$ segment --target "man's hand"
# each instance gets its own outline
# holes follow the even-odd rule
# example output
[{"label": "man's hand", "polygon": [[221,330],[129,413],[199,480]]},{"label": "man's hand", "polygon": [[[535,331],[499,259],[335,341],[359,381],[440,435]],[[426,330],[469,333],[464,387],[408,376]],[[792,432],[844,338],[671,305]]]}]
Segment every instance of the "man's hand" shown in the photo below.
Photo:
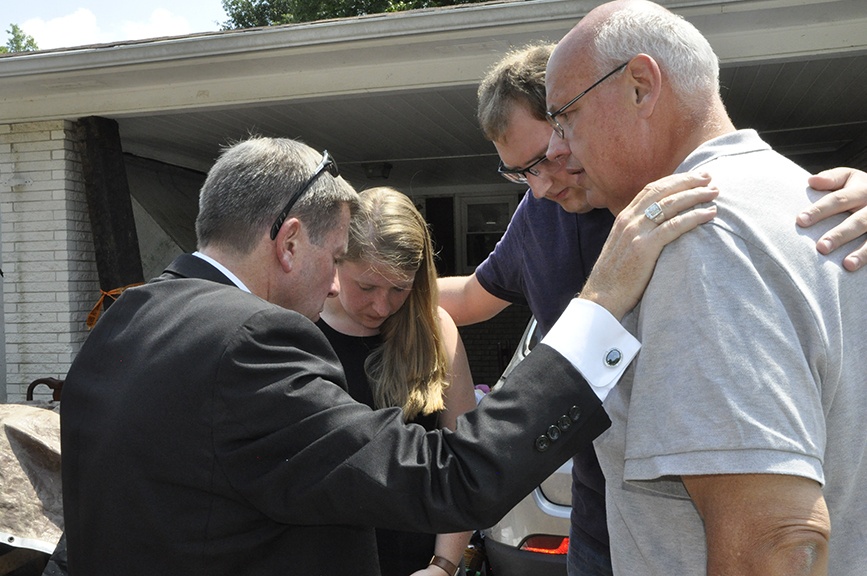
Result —
[{"label": "man's hand", "polygon": [[[619,320],[638,303],[652,275],[657,259],[666,245],[688,231],[712,219],[716,213],[715,205],[689,210],[698,204],[712,201],[720,193],[714,187],[709,187],[710,178],[707,174],[687,173],[668,176],[646,186],[616,218],[613,228],[591,273],[579,297],[593,301],[604,307]],[[658,223],[649,219],[644,210],[656,202],[662,210],[662,217],[658,218]]]},{"label": "man's hand", "polygon": [[[846,243],[867,233],[867,173],[849,168],[834,168],[810,177],[808,181],[809,185],[816,190],[832,192],[817,201],[798,216],[797,223],[803,227],[808,227],[830,216],[844,212],[851,212],[850,216],[842,223],[828,231],[817,243],[817,251],[826,255]],[[848,255],[843,262],[844,269],[855,271],[867,264],[867,240],[863,245]]]}]

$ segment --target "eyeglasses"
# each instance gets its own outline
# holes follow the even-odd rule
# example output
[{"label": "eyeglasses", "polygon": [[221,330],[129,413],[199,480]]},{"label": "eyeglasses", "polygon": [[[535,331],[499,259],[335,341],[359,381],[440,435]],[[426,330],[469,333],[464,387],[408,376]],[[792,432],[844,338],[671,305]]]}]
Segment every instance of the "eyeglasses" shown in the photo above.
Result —
[{"label": "eyeglasses", "polygon": [[547,159],[545,154],[535,160],[527,166],[523,168],[508,168],[501,160],[498,169],[498,173],[511,182],[521,184],[528,184],[527,175],[528,174],[538,177],[541,175],[539,169],[535,167]]},{"label": "eyeglasses", "polygon": [[579,94],[555,112],[546,112],[546,119],[560,138],[564,138],[564,129],[556,117],[562,115],[565,111],[576,103],[580,99],[605,80],[627,66],[628,62],[625,62],[617,67],[594,83],[590,87]]},{"label": "eyeglasses", "polygon": [[339,171],[335,161],[331,158],[326,150],[325,150],[321,161],[310,178],[293,194],[275,221],[271,228],[270,235],[271,240],[275,240],[279,231],[293,206],[318,178],[326,171],[334,177],[339,176]]}]

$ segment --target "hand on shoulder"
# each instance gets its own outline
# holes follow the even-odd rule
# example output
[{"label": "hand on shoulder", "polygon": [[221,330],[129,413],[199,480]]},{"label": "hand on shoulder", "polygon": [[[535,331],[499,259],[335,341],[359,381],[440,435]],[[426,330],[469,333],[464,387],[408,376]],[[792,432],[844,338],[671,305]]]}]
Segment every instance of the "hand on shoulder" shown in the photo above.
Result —
[{"label": "hand on shoulder", "polygon": [[711,185],[708,174],[687,173],[667,176],[646,186],[618,216],[599,257],[579,297],[593,301],[604,307],[619,320],[639,302],[650,279],[663,248],[686,232],[712,219],[716,213],[716,206],[695,207],[700,204],[712,201],[720,193]]},{"label": "hand on shoulder", "polygon": [[[805,227],[811,226],[833,215],[846,212],[850,214],[845,221],[825,233],[817,243],[817,251],[826,255],[852,240],[867,234],[867,173],[851,168],[839,167],[823,171],[810,177],[808,181],[809,185],[816,190],[830,192],[802,212],[797,218],[798,225]],[[850,271],[855,271],[863,267],[867,260],[867,239],[863,244],[844,258],[843,267]]]}]

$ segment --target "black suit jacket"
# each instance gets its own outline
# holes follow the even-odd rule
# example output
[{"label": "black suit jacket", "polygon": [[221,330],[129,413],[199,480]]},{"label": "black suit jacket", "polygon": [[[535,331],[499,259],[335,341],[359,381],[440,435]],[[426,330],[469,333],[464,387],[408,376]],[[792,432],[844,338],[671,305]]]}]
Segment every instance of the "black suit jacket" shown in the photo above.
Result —
[{"label": "black suit jacket", "polygon": [[[373,526],[435,532],[449,532],[491,525],[563,462],[610,424],[600,402],[568,361],[548,347],[539,346],[515,371],[505,386],[482,401],[481,407],[460,418],[456,432],[426,432],[418,425],[403,425],[399,408],[373,411],[349,398],[339,362],[324,336],[308,319],[238,289],[209,263],[188,254],[179,258],[156,281],[126,291],[99,320],[67,374],[61,408],[64,504],[70,575],[257,575],[378,574]],[[541,439],[559,420],[560,432],[555,441]]]}]

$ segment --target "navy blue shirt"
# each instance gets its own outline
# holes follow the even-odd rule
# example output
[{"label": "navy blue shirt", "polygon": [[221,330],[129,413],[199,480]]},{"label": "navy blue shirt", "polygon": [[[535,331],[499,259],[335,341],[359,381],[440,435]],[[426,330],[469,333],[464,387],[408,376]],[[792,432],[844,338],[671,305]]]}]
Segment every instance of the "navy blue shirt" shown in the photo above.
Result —
[{"label": "navy blue shirt", "polygon": [[587,279],[606,239],[614,219],[608,210],[594,210],[585,214],[569,214],[553,201],[537,199],[528,191],[519,204],[503,236],[487,259],[476,268],[475,274],[482,287],[494,296],[512,303],[528,305],[536,319],[543,334],[548,331]]},{"label": "navy blue shirt", "polygon": [[[569,214],[553,201],[534,198],[529,190],[520,203],[504,235],[488,258],[477,267],[475,274],[482,287],[494,296],[512,303],[528,305],[539,325],[540,337],[549,330],[573,297],[584,285],[610,231],[615,217],[607,210],[594,210],[585,214]],[[572,518],[573,537],[583,535],[607,548],[609,543],[605,511],[604,480],[593,446],[591,445],[573,457]]]}]

